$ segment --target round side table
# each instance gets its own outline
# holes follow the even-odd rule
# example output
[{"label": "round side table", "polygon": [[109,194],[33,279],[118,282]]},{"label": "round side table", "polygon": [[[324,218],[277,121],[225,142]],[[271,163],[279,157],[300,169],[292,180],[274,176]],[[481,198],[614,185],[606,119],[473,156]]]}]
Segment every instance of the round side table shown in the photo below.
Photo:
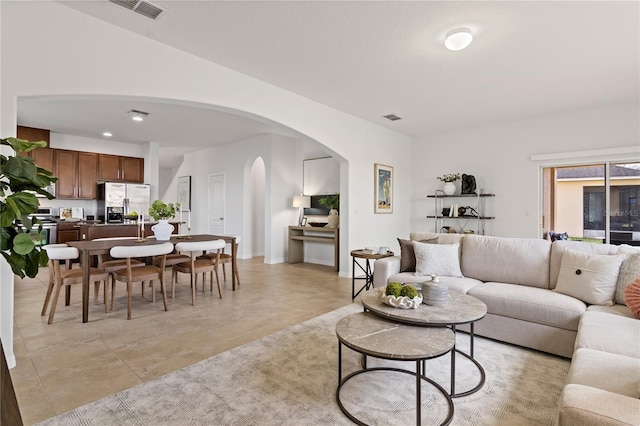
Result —
[{"label": "round side table", "polygon": [[[421,425],[422,394],[421,389],[422,381],[426,381],[434,387],[446,400],[448,407],[447,415],[440,425],[447,425],[453,420],[454,408],[452,399],[445,389],[433,380],[426,377],[423,364],[425,360],[436,358],[448,353],[455,347],[455,335],[451,329],[444,327],[425,328],[384,319],[370,312],[363,312],[353,314],[341,319],[336,325],[336,333],[338,340],[338,386],[336,392],[336,400],[340,408],[347,417],[361,426],[366,424],[351,413],[347,409],[342,403],[340,394],[343,385],[355,376],[374,371],[389,371],[416,376],[416,424]],[[363,368],[342,378],[342,344],[354,351],[363,355]],[[367,368],[366,363],[367,356],[396,361],[415,361],[415,372],[403,369],[390,367],[381,367]]]},{"label": "round side table", "polygon": [[[367,250],[358,249],[358,250],[351,250],[352,264],[352,301],[364,290],[368,290],[373,287],[373,270],[370,261],[393,256],[395,254],[391,251],[387,251],[386,254],[374,253]],[[355,288],[355,284],[356,280],[365,280],[365,283],[356,293]],[[365,276],[356,277],[356,266],[358,266],[361,271],[365,273]],[[357,261],[357,259],[365,260],[364,266]]]}]

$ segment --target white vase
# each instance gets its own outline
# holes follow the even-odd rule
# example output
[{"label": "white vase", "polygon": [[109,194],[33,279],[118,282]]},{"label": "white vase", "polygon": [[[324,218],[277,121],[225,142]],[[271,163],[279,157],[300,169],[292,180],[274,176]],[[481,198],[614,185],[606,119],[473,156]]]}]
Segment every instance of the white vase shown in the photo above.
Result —
[{"label": "white vase", "polygon": [[455,192],[456,188],[454,183],[452,182],[445,182],[443,187],[443,191],[445,195],[453,195]]},{"label": "white vase", "polygon": [[333,228],[334,228],[338,227],[339,223],[339,218],[338,211],[334,209],[333,209],[329,211],[328,222],[328,227]]},{"label": "white vase", "polygon": [[160,219],[158,223],[152,226],[151,228],[155,235],[157,241],[166,241],[170,240],[170,237],[174,229],[173,226],[168,223],[168,220]]}]

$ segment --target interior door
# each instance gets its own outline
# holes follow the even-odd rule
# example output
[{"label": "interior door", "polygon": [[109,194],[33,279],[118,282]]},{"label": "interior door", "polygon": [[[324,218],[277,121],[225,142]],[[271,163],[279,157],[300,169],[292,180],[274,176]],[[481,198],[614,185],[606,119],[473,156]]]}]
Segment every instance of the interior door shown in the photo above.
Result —
[{"label": "interior door", "polygon": [[218,174],[214,175],[210,175],[208,179],[208,210],[209,214],[208,219],[208,234],[219,235],[225,233],[224,219],[225,205],[225,182],[223,174]]}]

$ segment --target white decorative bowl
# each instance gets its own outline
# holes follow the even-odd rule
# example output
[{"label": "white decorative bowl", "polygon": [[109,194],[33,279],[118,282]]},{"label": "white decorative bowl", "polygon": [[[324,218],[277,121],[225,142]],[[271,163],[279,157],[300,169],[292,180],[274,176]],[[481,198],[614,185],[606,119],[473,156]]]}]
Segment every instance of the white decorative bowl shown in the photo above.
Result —
[{"label": "white decorative bowl", "polygon": [[384,303],[388,305],[396,308],[405,309],[417,309],[421,304],[423,299],[420,293],[414,298],[410,298],[403,296],[397,297],[393,295],[385,295],[386,287],[385,287],[378,290],[378,298]]}]

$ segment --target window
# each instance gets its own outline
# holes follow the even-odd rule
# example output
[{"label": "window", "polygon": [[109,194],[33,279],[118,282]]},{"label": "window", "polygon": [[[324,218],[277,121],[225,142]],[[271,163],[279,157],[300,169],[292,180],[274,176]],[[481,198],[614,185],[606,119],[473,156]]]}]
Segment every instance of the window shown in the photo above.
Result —
[{"label": "window", "polygon": [[567,232],[571,239],[580,239],[617,244],[640,245],[640,207],[638,203],[640,196],[640,163],[605,163],[563,167],[550,167],[544,169],[544,212],[543,231]]}]

